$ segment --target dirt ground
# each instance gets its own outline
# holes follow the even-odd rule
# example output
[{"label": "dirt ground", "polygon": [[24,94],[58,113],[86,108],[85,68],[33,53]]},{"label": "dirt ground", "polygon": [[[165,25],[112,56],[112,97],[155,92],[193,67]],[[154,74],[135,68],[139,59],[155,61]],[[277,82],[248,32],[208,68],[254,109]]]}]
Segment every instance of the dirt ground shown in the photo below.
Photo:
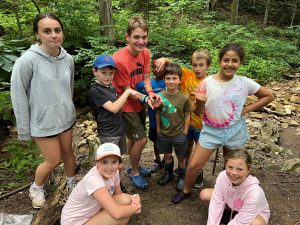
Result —
[{"label": "dirt ground", "polygon": [[[296,134],[299,130],[299,125],[294,126],[290,126],[286,129],[280,128],[279,133],[279,141],[278,145],[291,150],[294,155],[278,155],[259,150],[249,150],[254,162],[253,168],[255,174],[259,179],[264,190],[270,206],[271,216],[269,224],[274,225],[300,225],[300,174],[283,172],[281,171],[282,163],[285,159],[300,157],[300,136]],[[134,216],[129,220],[129,225],[194,225],[198,224],[202,225],[206,224],[207,214],[207,206],[199,200],[199,189],[193,189],[192,196],[175,206],[170,200],[172,196],[176,193],[175,189],[176,179],[165,186],[158,186],[157,181],[164,170],[161,170],[150,177],[146,178],[150,185],[147,190],[140,190],[133,187],[126,173],[122,171],[122,182],[130,193],[139,193],[142,199],[142,213]],[[1,213],[5,213],[22,215],[27,214],[36,214],[38,210],[33,209],[28,194],[28,188],[25,189],[9,197],[0,200],[0,222],[1,220]],[[216,169],[215,174],[212,174],[213,164],[215,153],[204,167],[204,184],[203,188],[209,187],[213,187],[215,181],[218,174],[223,169],[222,152],[219,152],[219,158]],[[153,154],[152,143],[149,141],[144,149],[141,160],[141,165],[151,166],[153,159]],[[79,179],[87,172],[91,165],[85,167],[81,167],[78,173],[77,178]],[[0,170],[0,183],[5,182],[6,178],[11,179],[10,174],[4,174],[4,170]],[[128,156],[124,156],[125,169],[128,165]],[[294,115],[290,118],[300,122],[299,116]],[[75,138],[78,138],[80,132],[75,130]],[[255,146],[256,140],[253,140],[252,147]],[[59,224],[59,221],[53,221],[53,224]],[[251,128],[249,131],[251,137]],[[29,180],[33,180],[32,176]]]},{"label": "dirt ground", "polygon": [[[172,195],[176,193],[175,188],[176,180],[164,186],[160,186],[156,183],[163,170],[162,170],[146,179],[150,185],[149,189],[145,190],[140,190],[133,187],[127,175],[124,173],[122,177],[124,185],[126,186],[128,192],[133,193],[137,193],[141,195],[143,208],[142,213],[131,218],[129,225],[187,225],[206,224],[207,212],[207,206],[198,199],[199,190],[193,189],[192,197],[183,201],[181,204],[175,205],[170,201]],[[259,168],[255,168],[255,174],[259,179],[267,197],[270,207],[272,213],[269,224],[276,225],[296,225],[300,224],[300,196],[299,187],[300,178],[299,174],[293,174],[285,173],[280,171],[280,163],[276,164],[266,164]],[[35,214],[38,210],[31,208],[31,202],[28,196],[28,189],[0,201],[0,212],[14,214]],[[294,157],[300,157],[300,139],[295,134],[295,129],[288,128],[280,131],[280,145],[291,149],[294,153]],[[212,175],[213,163],[215,154],[212,155],[211,159],[206,165],[204,169],[204,187],[213,187],[217,175],[222,169],[222,157],[220,151],[215,175]],[[149,142],[143,152],[141,163],[150,166],[153,158],[152,147],[152,143]],[[124,161],[128,166],[128,156],[125,156]]]}]

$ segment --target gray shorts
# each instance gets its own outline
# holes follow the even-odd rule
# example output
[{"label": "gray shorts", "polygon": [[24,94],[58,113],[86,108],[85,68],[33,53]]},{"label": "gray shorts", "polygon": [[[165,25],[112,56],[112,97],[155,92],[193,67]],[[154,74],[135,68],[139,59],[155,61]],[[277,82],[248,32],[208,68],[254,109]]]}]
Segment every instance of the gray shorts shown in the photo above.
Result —
[{"label": "gray shorts", "polygon": [[109,143],[113,143],[119,146],[121,154],[122,155],[126,154],[127,152],[127,148],[126,137],[124,133],[122,136],[113,137],[101,136],[99,137],[100,141],[100,144]]},{"label": "gray shorts", "polygon": [[183,134],[181,135],[180,135],[169,137],[158,134],[157,137],[157,144],[159,151],[160,154],[168,153],[172,153],[172,149],[174,148],[176,156],[179,157],[186,157],[188,154],[188,143],[187,136]]}]

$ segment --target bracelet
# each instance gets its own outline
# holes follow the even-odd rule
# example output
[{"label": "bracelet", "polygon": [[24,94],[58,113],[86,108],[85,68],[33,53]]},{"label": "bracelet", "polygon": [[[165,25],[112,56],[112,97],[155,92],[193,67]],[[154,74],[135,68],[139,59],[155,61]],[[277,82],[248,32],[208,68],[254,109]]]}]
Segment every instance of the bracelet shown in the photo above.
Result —
[{"label": "bracelet", "polygon": [[148,91],[147,92],[148,96],[150,94],[148,93],[152,93],[150,92],[154,93],[152,89]]},{"label": "bracelet", "polygon": [[140,102],[144,104],[148,102],[149,98],[149,97],[145,95],[141,97]]}]

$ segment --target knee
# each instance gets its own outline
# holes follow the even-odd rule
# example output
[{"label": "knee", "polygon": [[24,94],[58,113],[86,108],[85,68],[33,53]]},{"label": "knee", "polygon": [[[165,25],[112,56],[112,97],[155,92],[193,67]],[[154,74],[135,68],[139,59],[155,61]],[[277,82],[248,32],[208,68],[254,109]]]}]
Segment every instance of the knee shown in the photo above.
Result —
[{"label": "knee", "polygon": [[49,160],[45,161],[45,162],[47,166],[50,170],[54,170],[60,163],[60,158],[55,158],[57,159],[52,159],[51,161]]},{"label": "knee", "polygon": [[209,189],[204,189],[199,193],[199,197],[201,201],[205,202],[209,202],[211,197],[210,195],[210,191],[207,190]]}]

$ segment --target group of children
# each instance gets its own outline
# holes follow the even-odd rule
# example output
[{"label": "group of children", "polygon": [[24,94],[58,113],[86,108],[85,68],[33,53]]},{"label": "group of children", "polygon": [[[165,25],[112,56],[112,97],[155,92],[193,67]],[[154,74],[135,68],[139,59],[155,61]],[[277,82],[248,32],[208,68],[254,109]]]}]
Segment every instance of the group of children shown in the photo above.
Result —
[{"label": "group of children", "polygon": [[[206,202],[210,202],[208,220],[208,224],[216,224],[223,223],[225,214],[229,212],[228,224],[267,224],[270,214],[267,201],[257,179],[249,174],[251,161],[249,154],[242,149],[248,139],[247,129],[244,114],[257,110],[271,102],[274,97],[272,93],[251,79],[235,74],[245,57],[243,48],[237,44],[229,44],[223,47],[219,54],[220,71],[208,77],[207,70],[211,63],[210,53],[206,50],[198,50],[193,53],[191,61],[192,69],[182,68],[161,55],[154,56],[152,62],[152,72],[156,78],[150,79],[150,51],[146,48],[148,40],[148,25],[142,17],[133,17],[129,20],[126,34],[127,46],[117,52],[113,56],[101,55],[95,59],[92,69],[96,79],[89,92],[89,104],[93,111],[98,127],[98,132],[101,144],[95,154],[95,165],[73,189],[62,211],[61,223],[65,225],[70,224],[126,224],[131,216],[141,212],[141,200],[139,196],[126,194],[120,182],[120,172],[123,168],[122,155],[128,152],[131,160],[127,172],[134,186],[141,189],[149,188],[148,182],[143,178],[163,167],[165,171],[157,181],[158,185],[165,185],[174,178],[174,160],[172,156],[173,148],[178,161],[178,180],[176,186],[177,193],[170,200],[176,205],[189,196],[194,185],[198,188],[202,186],[203,167],[215,149],[222,146],[224,150],[225,169],[217,178],[215,189],[204,189],[200,194],[200,199]],[[143,167],[139,164],[142,151],[147,141],[145,130],[145,105],[149,105],[148,110],[150,124],[148,137],[154,144],[155,159],[151,169]],[[254,95],[258,98],[256,102],[245,105],[246,99],[248,95]],[[73,125],[71,120],[63,132],[67,132]],[[56,20],[47,16],[47,21],[54,22],[59,25]],[[43,44],[49,41],[44,37]],[[52,24],[45,24],[45,29]],[[61,42],[55,49],[59,49]],[[163,160],[159,157],[163,153]]]}]

